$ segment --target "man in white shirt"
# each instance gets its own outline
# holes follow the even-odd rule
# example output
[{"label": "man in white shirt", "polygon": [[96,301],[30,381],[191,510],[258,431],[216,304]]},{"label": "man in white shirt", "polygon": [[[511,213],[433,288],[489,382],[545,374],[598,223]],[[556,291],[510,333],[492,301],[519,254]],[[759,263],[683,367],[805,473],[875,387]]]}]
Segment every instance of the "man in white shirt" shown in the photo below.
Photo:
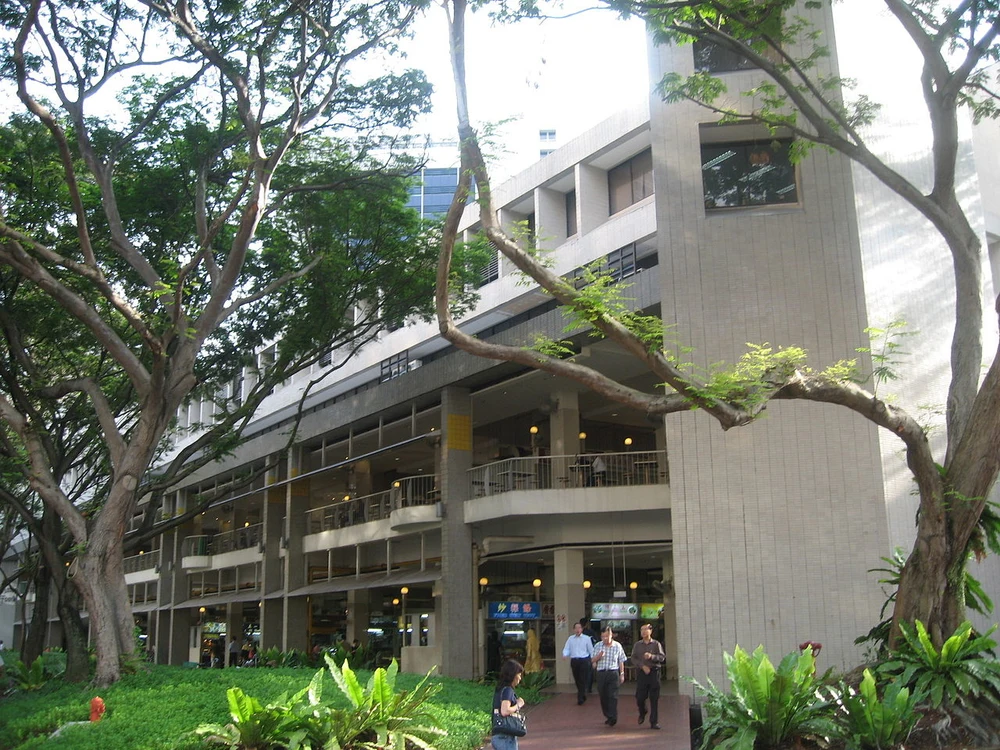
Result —
[{"label": "man in white shirt", "polygon": [[571,669],[578,693],[578,705],[582,705],[586,700],[586,694],[590,683],[591,671],[591,662],[594,652],[594,647],[591,638],[583,633],[583,625],[577,621],[574,626],[574,634],[568,637],[562,652],[563,658],[569,658]]}]

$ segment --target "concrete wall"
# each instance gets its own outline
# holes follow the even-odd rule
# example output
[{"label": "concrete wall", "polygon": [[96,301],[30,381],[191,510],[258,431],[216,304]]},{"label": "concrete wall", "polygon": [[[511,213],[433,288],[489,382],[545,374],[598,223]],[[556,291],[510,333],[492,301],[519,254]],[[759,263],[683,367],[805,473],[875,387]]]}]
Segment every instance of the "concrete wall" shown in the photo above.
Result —
[{"label": "concrete wall", "polygon": [[[802,403],[775,403],[757,424],[725,433],[707,414],[686,413],[667,418],[667,441],[670,458],[679,674],[723,680],[722,653],[739,644],[749,650],[762,643],[776,660],[807,639],[824,643],[821,666],[851,667],[861,655],[853,640],[876,623],[882,596],[869,569],[878,566],[889,542],[876,430],[866,422],[836,407]],[[803,346],[817,369],[854,354],[865,341],[864,290],[851,169],[846,160],[817,150],[799,168],[799,206],[739,209],[706,214],[702,189],[699,126],[717,119],[693,105],[652,102],[651,106],[663,314],[700,365],[738,359],[748,342]],[[651,49],[652,80],[671,70],[692,71],[691,48]],[[759,74],[744,72],[725,76],[731,93],[756,84]]]}]

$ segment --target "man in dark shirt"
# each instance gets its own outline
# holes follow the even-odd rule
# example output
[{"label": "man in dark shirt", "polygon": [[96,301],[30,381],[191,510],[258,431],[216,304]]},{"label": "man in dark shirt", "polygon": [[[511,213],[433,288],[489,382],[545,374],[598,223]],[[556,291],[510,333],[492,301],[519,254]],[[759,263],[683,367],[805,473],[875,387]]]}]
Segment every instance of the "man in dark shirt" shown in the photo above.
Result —
[{"label": "man in dark shirt", "polygon": [[640,627],[641,640],[634,644],[630,660],[636,668],[636,698],[639,714],[638,724],[643,724],[646,716],[646,702],[648,697],[649,704],[650,729],[660,730],[658,722],[658,701],[660,690],[659,666],[665,662],[665,653],[661,643],[652,638],[652,625],[647,623]]}]

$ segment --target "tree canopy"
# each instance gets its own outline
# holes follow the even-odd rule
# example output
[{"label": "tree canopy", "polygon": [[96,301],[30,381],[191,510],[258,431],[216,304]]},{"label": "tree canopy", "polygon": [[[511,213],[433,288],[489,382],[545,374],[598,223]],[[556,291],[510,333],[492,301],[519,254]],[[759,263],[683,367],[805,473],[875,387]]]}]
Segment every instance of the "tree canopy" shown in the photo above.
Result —
[{"label": "tree canopy", "polygon": [[[382,135],[404,129],[429,106],[430,85],[419,71],[364,73],[366,55],[392,55],[422,4],[395,2],[242,3],[80,2],[55,5],[29,0],[3,6],[4,85],[15,89],[21,108],[0,125],[0,291],[3,295],[0,406],[5,463],[63,520],[73,541],[71,573],[86,602],[98,650],[98,683],[112,682],[133,646],[131,614],[122,570],[123,536],[141,493],[162,491],[197,466],[226,452],[276,384],[330,358],[343,361],[387,327],[399,325],[411,314],[430,315],[437,249],[436,228],[405,207],[407,188],[420,162],[382,148]],[[162,453],[177,410],[193,396],[214,401],[214,416],[171,455]],[[83,499],[72,491],[74,481],[97,476]],[[455,289],[475,268],[460,263]],[[253,376],[238,389],[232,387],[245,369]],[[274,346],[266,362],[256,354]]]}]

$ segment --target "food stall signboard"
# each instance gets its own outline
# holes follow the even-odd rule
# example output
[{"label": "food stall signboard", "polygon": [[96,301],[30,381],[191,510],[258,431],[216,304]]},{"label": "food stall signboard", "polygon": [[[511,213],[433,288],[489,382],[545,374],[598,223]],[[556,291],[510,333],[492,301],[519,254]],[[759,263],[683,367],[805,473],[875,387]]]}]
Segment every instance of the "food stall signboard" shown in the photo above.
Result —
[{"label": "food stall signboard", "polygon": [[488,615],[489,619],[520,619],[524,620],[541,618],[542,605],[538,602],[508,601],[501,601],[499,602],[488,602]]},{"label": "food stall signboard", "polygon": [[592,617],[596,619],[626,619],[633,620],[638,618],[639,614],[639,609],[638,605],[633,603],[613,602],[606,603],[594,603],[592,606]]}]

